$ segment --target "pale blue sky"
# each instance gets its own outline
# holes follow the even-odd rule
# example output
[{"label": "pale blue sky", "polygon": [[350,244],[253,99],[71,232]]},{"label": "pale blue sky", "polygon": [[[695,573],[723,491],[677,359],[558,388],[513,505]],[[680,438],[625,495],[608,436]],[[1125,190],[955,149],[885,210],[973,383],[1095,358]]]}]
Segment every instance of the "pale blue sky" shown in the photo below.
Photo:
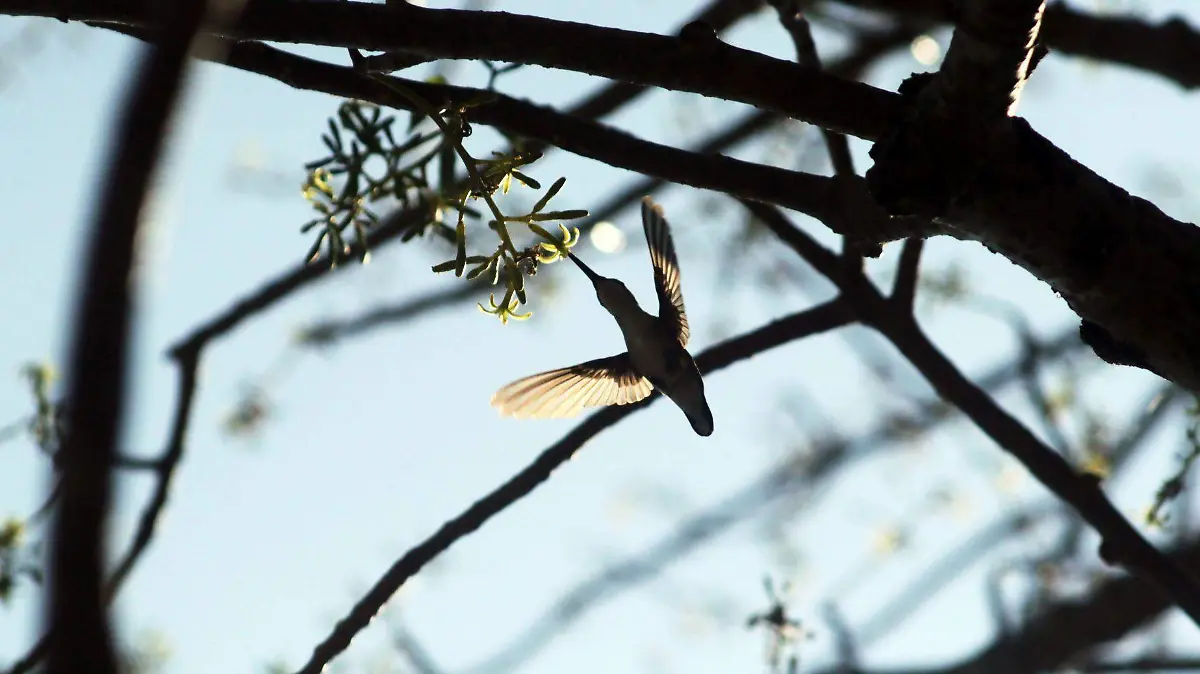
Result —
[{"label": "pale blue sky", "polygon": [[[505,326],[465,305],[294,359],[271,393],[276,415],[253,441],[229,439],[219,426],[241,392],[276,360],[295,329],[316,318],[342,316],[462,282],[427,271],[446,252],[419,241],[380,250],[371,265],[315,284],[207,350],[191,440],[157,537],[118,602],[120,631],[130,640],[156,630],[170,645],[169,672],[254,671],[277,659],[294,668],[391,561],[527,463],[577,422],[501,420],[486,403],[493,390],[515,377],[619,351],[620,336],[580,275],[560,265],[542,269],[566,284],[560,302],[533,299],[534,320]],[[386,623],[400,616],[449,671],[475,664],[508,643],[573,583],[667,535],[680,517],[714,505],[752,481],[787,450],[807,443],[818,428],[789,425],[777,401],[789,387],[803,387],[848,436],[907,404],[872,382],[839,333],[775,350],[708,378],[707,388],[717,427],[711,439],[694,436],[678,409],[659,403],[600,435],[550,481],[456,546],[420,577],[339,661],[341,667],[368,665],[385,654]],[[858,627],[920,570],[989,522],[1042,497],[1028,480],[1006,495],[994,490],[998,471],[1012,463],[969,425],[955,422],[908,451],[887,451],[863,460],[827,485],[786,528],[805,565],[784,569],[750,523],[681,560],[653,582],[603,605],[526,666],[526,672],[759,671],[763,636],[743,629],[742,620],[766,606],[759,579],[790,573],[797,583],[793,608],[815,634],[804,656],[818,662],[830,657],[830,639],[815,609],[832,597]],[[197,65],[156,195],[138,320],[131,414],[124,444],[132,455],[160,453],[176,391],[165,347],[240,297],[300,261],[311,240],[297,230],[310,212],[299,194],[303,163],[321,155],[320,133],[339,101],[221,67]],[[0,113],[10,170],[0,189],[8,220],[0,306],[9,327],[0,332],[0,423],[26,415],[31,403],[17,369],[30,359],[61,362],[73,300],[79,248],[137,42],[75,24],[7,19],[0,23],[0,44],[36,26],[42,44],[15,57],[4,51]],[[1173,172],[1184,186],[1196,172],[1193,122],[1200,114],[1200,99],[1157,77],[1050,55],[1025,91],[1021,112],[1042,133],[1096,171],[1183,219],[1196,218],[1195,201],[1155,191],[1148,176]],[[715,263],[743,215],[702,218],[698,191],[677,186],[658,194],[675,229],[696,352],[728,332],[750,330],[813,301],[794,289],[764,300],[747,282],[719,303],[713,289],[731,282]],[[967,655],[990,636],[978,571],[963,577],[911,621],[866,652],[867,663],[933,662]],[[1021,269],[975,245],[939,240],[926,247],[925,270],[962,264],[975,291],[1022,306],[1041,335],[1053,335],[1074,321],[1061,301]],[[608,120],[650,140],[680,144],[718,126],[739,106],[658,92]],[[673,30],[699,3],[499,1],[492,8],[660,33]],[[970,373],[985,372],[1016,344],[1005,325],[968,308],[924,312],[925,325],[950,356]],[[545,184],[564,174],[563,206],[594,208],[633,174],[556,152],[530,169]],[[41,498],[48,468],[28,442],[0,445],[0,517],[29,513]],[[1176,414],[1115,494],[1121,509],[1136,515],[1172,464],[1183,431]],[[870,547],[879,528],[919,513],[933,488],[952,484],[970,509],[928,517],[911,533],[914,547],[879,564]],[[532,67],[502,80],[503,91],[557,105],[572,102],[599,83],[594,79]],[[1156,381],[1138,372],[1107,370],[1090,378],[1083,397],[1123,421]],[[632,237],[624,255],[586,257],[598,272],[625,280],[645,304],[652,298],[650,270],[633,210],[617,220]],[[0,663],[18,656],[40,631],[33,589],[25,585],[0,613]],[[788,58],[791,46],[770,12],[762,12],[726,36],[736,44]],[[230,186],[230,168],[248,151],[292,182],[262,194]],[[122,480],[116,550],[120,550],[147,493],[148,479]],[[891,89],[920,64],[901,50],[869,74],[870,82]],[[1183,12],[1200,25],[1195,2],[1154,2],[1152,17]],[[636,490],[662,490],[676,504],[664,510],[628,498]],[[729,609],[711,624],[686,611],[715,601]],[[499,148],[478,132],[469,147],[479,157]],[[885,278],[898,252],[892,247],[871,266]],[[907,391],[927,391],[911,371],[900,370]],[[853,143],[860,172],[869,166],[865,143]],[[1028,419],[1028,409],[1012,391],[1005,402]],[[479,78],[483,68],[461,63],[457,75]],[[762,160],[760,143],[737,154]],[[1024,548],[1009,546],[996,560],[1014,558]],[[315,52],[345,63],[344,52]]]}]

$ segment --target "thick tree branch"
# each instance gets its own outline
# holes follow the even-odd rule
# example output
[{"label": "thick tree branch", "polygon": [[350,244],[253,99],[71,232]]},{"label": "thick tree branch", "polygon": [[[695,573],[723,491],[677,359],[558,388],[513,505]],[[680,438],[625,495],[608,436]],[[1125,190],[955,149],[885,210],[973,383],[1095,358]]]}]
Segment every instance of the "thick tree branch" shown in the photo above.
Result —
[{"label": "thick tree branch", "polygon": [[[1041,36],[1050,50],[1138,69],[1170,80],[1187,89],[1200,88],[1200,34],[1182,19],[1175,17],[1158,24],[1152,24],[1132,16],[1122,17],[1106,14],[1089,13],[1060,1],[1048,5],[1044,14]],[[956,17],[955,0],[835,0],[839,4],[877,10],[910,20],[953,22]]]},{"label": "thick tree branch", "polygon": [[[400,78],[391,78],[429,101],[443,101],[452,106],[482,99],[492,101],[471,107],[468,117],[474,123],[488,125],[608,164],[685,185],[724,192],[777,204],[822,219],[835,220],[839,195],[828,177],[765,166],[718,155],[700,155],[638,138],[615,128],[518,99],[471,88],[429,84]],[[412,109],[411,102],[379,83],[348,68],[300,57],[260,43],[232,44],[224,61],[233,67],[270,76],[296,88],[320,91],[347,98],[367,100],[400,109]]]},{"label": "thick tree branch", "polygon": [[128,335],[134,309],[132,273],[134,247],[144,199],[150,187],[169,120],[181,85],[189,48],[206,10],[205,0],[190,0],[163,12],[164,40],[145,49],[135,72],[125,108],[117,123],[109,166],[104,174],[95,223],[91,230],[70,357],[68,402],[72,418],[59,453],[61,496],[55,513],[49,572],[47,672],[63,674],[85,671],[116,674],[117,666],[103,588],[112,470],[124,407]]},{"label": "thick tree branch", "polygon": [[1133,17],[1099,16],[1074,9],[1062,2],[1056,2],[1047,8],[1043,23],[1042,35],[1048,47],[1054,51],[1128,66],[1169,79],[1186,89],[1200,88],[1200,33],[1178,16],[1154,25]]},{"label": "thick tree branch", "polygon": [[936,97],[939,104],[954,108],[948,113],[959,117],[988,118],[1013,113],[1028,73],[1032,71],[1045,0],[976,0],[964,5],[959,15],[957,27],[940,71],[932,86],[921,93],[923,97]]},{"label": "thick tree branch", "polygon": [[[645,86],[654,86],[741,102],[865,139],[875,139],[887,130],[889,118],[900,101],[892,93],[725,44],[704,24],[692,23],[678,38],[505,13],[423,8],[402,3],[387,5],[362,2],[319,2],[311,0],[249,0],[236,27],[222,29],[218,35],[229,38],[352,48],[369,51],[401,50],[435,58],[490,59],[569,70]],[[114,24],[135,28],[152,28],[155,24],[139,0],[90,0],[86,6],[66,6],[41,0],[0,0],[0,14],[51,16],[66,20]]]},{"label": "thick tree branch", "polygon": [[[900,88],[907,103],[891,132],[870,150],[875,163],[865,176],[872,195],[889,214],[925,216],[950,226],[950,236],[978,240],[1048,283],[1083,319],[1082,336],[1106,362],[1144,368],[1193,391],[1200,391],[1200,350],[1194,349],[1194,335],[1200,334],[1200,278],[1193,272],[1200,260],[1200,229],[1172,218],[1087,169],[1037,133],[1024,120],[1006,115],[997,94],[1013,80],[1007,69],[1021,50],[1014,46],[1027,23],[998,21],[997,31],[1008,31],[1007,36],[955,38],[942,73],[912,77]],[[980,65],[978,53],[992,44],[993,59]],[[1019,4],[996,0],[999,13],[1013,10]],[[975,3],[981,16],[989,16],[986,3]],[[977,81],[992,76],[990,85]]]},{"label": "thick tree branch", "polygon": [[1101,553],[1106,559],[1154,582],[1196,623],[1200,625],[1200,584],[1192,574],[1152,546],[1109,501],[1095,478],[1078,472],[1014,418],[1009,415],[983,390],[966,378],[926,336],[906,309],[883,297],[861,273],[851,273],[839,267],[835,256],[793,225],[774,207],[744,202],[747,208],[811,265],[835,283],[862,321],[884,335],[926,379],[939,395],[959,408],[983,431],[1001,447],[1018,459],[1034,477],[1059,498],[1074,508],[1102,537]]},{"label": "thick tree branch", "polygon": [[[552,146],[617,167],[629,169],[667,181],[780,205],[812,216],[839,233],[861,241],[878,242],[918,235],[927,236],[940,231],[927,220],[916,218],[889,218],[872,201],[862,178],[837,179],[761,165],[714,154],[699,154],[642,140],[617,129],[550,108],[483,90],[392,78],[427,99],[453,107],[472,102],[469,115],[472,122],[492,126],[533,141],[532,148]],[[260,43],[228,43],[217,61],[276,79],[293,87],[375,102],[399,109],[412,109],[412,103],[387,87],[353,69],[305,58]],[[835,64],[840,72],[852,72],[894,45],[907,31],[872,36],[854,56]],[[115,30],[136,37],[145,36],[145,30],[120,28]]]},{"label": "thick tree branch", "polygon": [[[1194,227],[1178,222],[1079,165],[1017,119],[983,130],[962,120],[924,120],[924,126],[898,117],[896,129],[872,150],[877,163],[867,175],[872,194],[893,213],[938,217],[954,225],[950,235],[987,244],[1052,285],[1092,327],[1084,336],[1108,362],[1146,367],[1192,390],[1200,390],[1200,354],[1190,347],[1190,336],[1200,330],[1200,296],[1188,281],[1200,239]],[[863,233],[848,223],[880,221],[872,199],[866,197],[858,182],[844,187],[848,193],[824,200],[812,176],[801,179],[812,191],[790,189],[797,178],[721,158],[715,161],[725,180],[717,181],[690,156],[672,148],[648,145],[620,133],[600,133],[580,119],[571,123],[551,111],[533,106],[502,121],[496,108],[480,106],[480,121],[510,128],[519,133],[545,138],[548,127],[556,130],[555,138],[546,139],[574,152],[686,184],[718,189],[747,198],[784,205],[819,217],[838,233]],[[337,93],[398,105],[389,91],[362,91],[369,81],[346,87],[327,86]],[[302,72],[307,77],[324,68],[323,82],[354,83],[340,67],[313,62]],[[883,240],[905,236],[909,233],[870,226]],[[755,177],[741,180],[730,174],[747,169]],[[802,81],[826,76],[805,70]],[[1147,239],[1147,245],[1127,245],[1134,237]],[[854,110],[852,96],[839,109]],[[358,2],[335,5],[354,9]]]},{"label": "thick tree branch", "polygon": [[[599,119],[605,117],[646,91],[645,87],[618,81],[601,88],[592,95],[572,107],[572,114],[587,119]],[[719,34],[763,5],[763,0],[716,0],[686,23],[701,22],[708,25]]]},{"label": "thick tree branch", "polygon": [[[320,259],[316,263],[298,265],[296,269],[280,276],[234,304],[227,310],[200,326],[169,349],[169,355],[175,362],[180,379],[175,411],[166,448],[156,467],[157,481],[154,492],[142,513],[132,541],[104,586],[104,601],[111,602],[149,546],[168,498],[175,471],[185,452],[197,385],[197,373],[204,349],[213,340],[226,334],[247,320],[270,307],[305,285],[337,270],[351,268],[345,265],[332,267]],[[429,216],[419,205],[412,209],[396,211],[368,235],[368,245],[373,248],[386,243]],[[10,667],[7,674],[24,674],[38,664],[47,654],[48,638],[44,636],[29,652]]]},{"label": "thick tree branch", "polygon": [[[619,407],[609,407],[590,416],[559,441],[547,449],[531,464],[508,481],[479,500],[461,514],[446,523],[430,537],[401,556],[359,600],[344,619],[338,622],[329,636],[315,648],[308,662],[299,670],[300,674],[320,674],[329,663],[349,645],[354,636],[367,626],[397,590],[431,560],[544,482],[559,467],[567,461],[590,439],[627,416],[646,407],[662,396],[655,394],[640,403]],[[770,349],[808,336],[832,330],[854,319],[843,303],[834,301],[776,321],[757,330],[719,344],[707,350],[696,358],[699,369],[706,374]]]}]

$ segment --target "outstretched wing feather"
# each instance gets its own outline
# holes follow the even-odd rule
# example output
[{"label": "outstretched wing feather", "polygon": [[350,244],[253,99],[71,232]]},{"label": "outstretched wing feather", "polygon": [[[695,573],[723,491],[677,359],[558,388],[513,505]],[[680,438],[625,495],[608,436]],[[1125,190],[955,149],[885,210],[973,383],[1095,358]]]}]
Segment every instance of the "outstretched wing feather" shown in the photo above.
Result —
[{"label": "outstretched wing feather", "polygon": [[661,206],[654,203],[648,195],[642,201],[642,215],[644,230],[654,271],[656,291],[659,299],[659,317],[670,326],[681,345],[686,347],[690,337],[690,330],[683,299],[679,266],[669,226]]},{"label": "outstretched wing feather", "polygon": [[529,376],[506,385],[494,394],[491,402],[502,414],[519,418],[562,418],[576,416],[583,408],[627,404],[639,401],[649,396],[654,388],[649,381],[634,370],[628,354],[620,354]]}]

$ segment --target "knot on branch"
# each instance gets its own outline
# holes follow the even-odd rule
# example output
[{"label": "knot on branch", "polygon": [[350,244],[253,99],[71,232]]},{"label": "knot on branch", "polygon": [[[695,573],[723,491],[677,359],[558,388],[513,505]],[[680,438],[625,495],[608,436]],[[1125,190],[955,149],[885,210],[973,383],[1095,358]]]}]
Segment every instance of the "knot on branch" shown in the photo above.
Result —
[{"label": "knot on branch", "polygon": [[680,29],[680,39],[687,48],[709,51],[714,50],[722,44],[713,26],[702,20],[696,20],[688,23]]},{"label": "knot on branch", "polygon": [[946,109],[932,96],[921,95],[936,75],[926,73],[911,75],[898,89],[904,100],[901,110],[890,131],[872,147],[870,154],[875,163],[866,173],[867,186],[877,203],[891,215],[912,215],[934,218],[944,215],[972,181],[977,159],[972,156],[970,133],[946,113]]}]

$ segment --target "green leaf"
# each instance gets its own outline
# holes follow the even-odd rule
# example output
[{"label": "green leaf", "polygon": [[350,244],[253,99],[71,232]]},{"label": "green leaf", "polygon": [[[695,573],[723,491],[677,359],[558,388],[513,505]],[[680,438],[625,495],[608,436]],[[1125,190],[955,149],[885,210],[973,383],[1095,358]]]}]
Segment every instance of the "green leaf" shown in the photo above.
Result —
[{"label": "green leaf", "polygon": [[457,267],[457,260],[452,259],[432,266],[432,271],[435,273],[444,273],[453,270]]},{"label": "green leaf", "polygon": [[560,190],[566,182],[566,177],[559,177],[546,192],[543,196],[535,205],[532,210],[533,214],[542,210],[548,203]]},{"label": "green leaf", "polygon": [[328,122],[331,137],[334,143],[335,150],[335,154],[340,154],[343,147],[340,133],[338,128],[333,119],[331,117]]},{"label": "green leaf", "polygon": [[356,104],[350,108],[350,113],[353,117],[355,121],[355,127],[356,133],[370,126],[370,123],[363,114],[361,105]]},{"label": "green leaf", "polygon": [[463,275],[464,267],[466,263],[466,246],[465,223],[464,216],[460,213],[456,229],[456,243],[457,251],[456,258],[455,275],[460,278]]},{"label": "green leaf", "polygon": [[328,229],[323,229],[312,246],[310,248],[304,259],[306,264],[310,264],[316,261],[319,257],[319,250],[328,233]]},{"label": "green leaf", "polygon": [[493,258],[486,258],[484,262],[475,267],[468,272],[466,276],[467,280],[473,280],[489,269],[496,260]]},{"label": "green leaf", "polygon": [[331,267],[336,267],[345,255],[346,247],[340,228],[331,226],[325,231],[329,232],[328,243],[328,248],[330,255]]},{"label": "green leaf", "polygon": [[499,264],[495,264],[493,267],[494,272],[492,281],[490,285],[495,285],[498,283],[500,274],[503,268],[503,266]]},{"label": "green leaf", "polygon": [[517,296],[519,302],[523,304],[527,302],[524,286],[524,277],[516,265],[509,265],[508,268],[511,285]]},{"label": "green leaf", "polygon": [[542,213],[536,213],[532,215],[532,219],[536,221],[565,220],[579,219],[588,216],[589,212],[584,209],[573,209],[575,210],[553,211]]},{"label": "green leaf", "polygon": [[340,154],[340,148],[329,135],[322,134],[321,138],[325,145],[330,150],[331,154],[336,155]]},{"label": "green leaf", "polygon": [[541,189],[541,185],[540,182],[529,176],[519,171],[514,170],[510,172],[512,176],[527,186],[535,189]]}]

